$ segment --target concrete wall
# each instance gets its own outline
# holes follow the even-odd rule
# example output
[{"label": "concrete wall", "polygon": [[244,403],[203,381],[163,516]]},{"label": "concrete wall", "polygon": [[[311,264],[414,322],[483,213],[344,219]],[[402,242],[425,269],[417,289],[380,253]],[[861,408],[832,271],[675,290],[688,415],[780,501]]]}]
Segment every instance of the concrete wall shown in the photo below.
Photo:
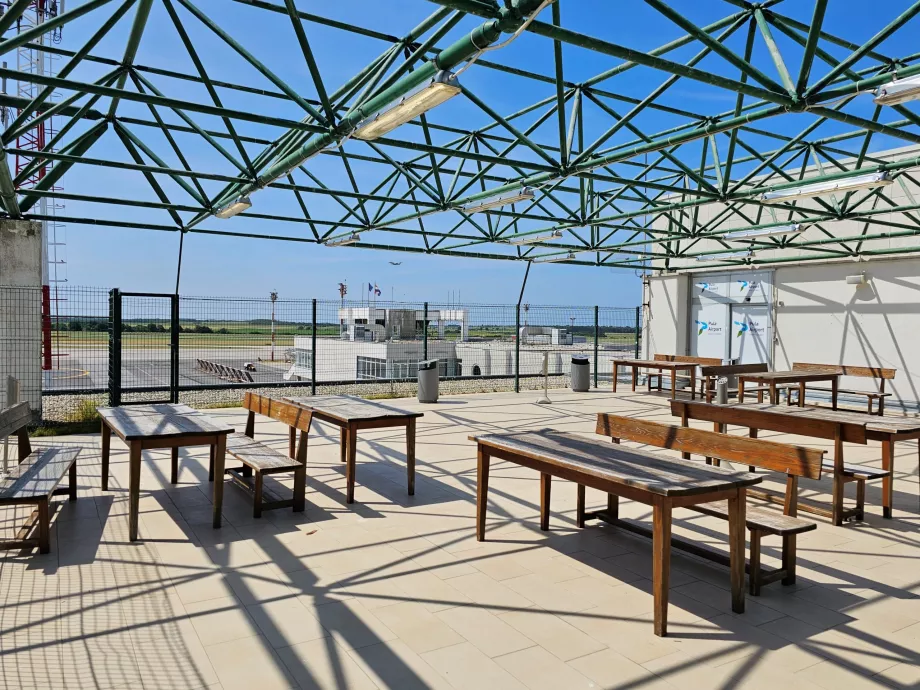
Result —
[{"label": "concrete wall", "polygon": [[656,353],[675,354],[686,354],[688,342],[689,294],[689,280],[686,274],[669,274],[649,278],[645,301],[648,306],[643,327],[642,348],[642,356],[650,358]]},{"label": "concrete wall", "polygon": [[15,376],[20,382],[21,399],[29,402],[34,413],[39,414],[41,409],[41,297],[42,251],[41,224],[37,222],[10,220],[0,220],[0,390],[0,406],[6,403],[7,376]]}]

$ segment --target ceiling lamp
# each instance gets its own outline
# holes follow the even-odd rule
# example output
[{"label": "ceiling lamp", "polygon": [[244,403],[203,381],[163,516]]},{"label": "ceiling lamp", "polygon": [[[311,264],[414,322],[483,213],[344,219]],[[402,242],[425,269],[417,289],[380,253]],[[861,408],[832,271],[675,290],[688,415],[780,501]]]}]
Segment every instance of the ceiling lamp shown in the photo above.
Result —
[{"label": "ceiling lamp", "polygon": [[481,202],[475,202],[469,205],[462,207],[462,211],[466,213],[474,213],[511,204],[519,201],[532,200],[534,197],[534,192],[532,188],[524,186],[520,191],[511,193],[506,195],[499,195]]},{"label": "ceiling lamp", "polygon": [[242,196],[234,201],[218,209],[214,214],[217,218],[226,219],[233,217],[252,207],[251,199],[247,196]]},{"label": "ceiling lamp", "polygon": [[873,173],[841,179],[818,182],[781,190],[766,192],[758,196],[759,200],[765,203],[780,203],[800,199],[811,198],[833,193],[843,193],[865,189],[873,189],[891,184],[893,180],[887,171]]},{"label": "ceiling lamp", "polygon": [[714,255],[700,255],[695,257],[698,262],[714,262],[733,259],[753,258],[754,256],[753,252],[744,252],[725,253]]},{"label": "ceiling lamp", "polygon": [[544,255],[529,259],[533,263],[550,263],[574,260],[576,256],[574,252],[569,252],[565,254]]},{"label": "ceiling lamp", "polygon": [[378,113],[359,124],[353,135],[355,138],[367,141],[373,141],[459,94],[461,89],[458,80],[452,73],[442,70],[424,85],[415,91],[401,98],[384,111]]},{"label": "ceiling lamp", "polygon": [[357,232],[353,234],[330,239],[324,242],[324,245],[328,247],[333,247],[344,246],[354,244],[360,241],[360,236]]},{"label": "ceiling lamp", "polygon": [[555,230],[548,233],[537,233],[513,236],[507,240],[509,244],[518,246],[536,243],[544,241],[549,241],[562,238],[564,233],[560,230]]},{"label": "ceiling lamp", "polygon": [[724,234],[720,239],[732,241],[739,241],[763,237],[798,234],[804,231],[805,227],[799,223],[766,228],[754,228],[745,230],[741,230]]},{"label": "ceiling lamp", "polygon": [[892,106],[901,104],[911,101],[920,99],[920,75],[901,79],[896,79],[889,83],[880,87],[874,91],[875,95],[874,102],[879,105]]}]

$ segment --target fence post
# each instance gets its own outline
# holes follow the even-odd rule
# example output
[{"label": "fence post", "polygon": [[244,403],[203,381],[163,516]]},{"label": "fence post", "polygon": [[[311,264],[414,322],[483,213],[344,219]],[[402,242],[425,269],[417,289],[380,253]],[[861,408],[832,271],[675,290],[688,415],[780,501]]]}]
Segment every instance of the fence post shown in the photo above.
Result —
[{"label": "fence post", "polygon": [[599,308],[596,304],[594,308],[594,361],[593,368],[594,374],[593,378],[594,388],[598,388],[598,370],[599,360],[598,356],[599,342]]},{"label": "fence post", "polygon": [[520,324],[520,303],[516,307],[516,312],[515,333],[514,337],[515,341],[515,360],[514,383],[514,388],[516,393],[520,393],[520,383],[519,379],[520,363],[520,333],[521,329]]},{"label": "fence post", "polygon": [[109,394],[109,405],[114,407],[121,404],[121,347],[122,331],[121,296],[119,288],[110,289],[109,321],[109,378],[108,382]]},{"label": "fence post", "polygon": [[635,358],[639,360],[640,354],[640,313],[641,307],[637,305],[636,309],[635,322]]},{"label": "fence post", "polygon": [[428,360],[428,301],[424,302],[423,321],[423,360]]},{"label": "fence post", "polygon": [[179,403],[179,340],[180,330],[179,313],[179,298],[178,294],[171,295],[170,343],[171,355],[170,368],[170,401],[173,403]]},{"label": "fence post", "polygon": [[312,301],[312,319],[311,338],[312,342],[311,355],[311,395],[316,396],[316,370],[317,348],[317,301],[314,297]]}]

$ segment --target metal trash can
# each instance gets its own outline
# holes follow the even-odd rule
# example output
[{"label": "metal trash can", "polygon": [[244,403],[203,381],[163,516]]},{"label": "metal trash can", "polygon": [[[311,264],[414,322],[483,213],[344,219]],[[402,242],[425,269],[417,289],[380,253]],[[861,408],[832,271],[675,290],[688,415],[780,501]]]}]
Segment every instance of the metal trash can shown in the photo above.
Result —
[{"label": "metal trash can", "polygon": [[571,362],[570,383],[572,391],[577,392],[588,392],[590,383],[590,366],[588,357],[584,356],[573,356]]},{"label": "metal trash can", "polygon": [[418,401],[421,403],[434,403],[438,402],[439,384],[438,359],[431,359],[419,361],[418,366]]}]

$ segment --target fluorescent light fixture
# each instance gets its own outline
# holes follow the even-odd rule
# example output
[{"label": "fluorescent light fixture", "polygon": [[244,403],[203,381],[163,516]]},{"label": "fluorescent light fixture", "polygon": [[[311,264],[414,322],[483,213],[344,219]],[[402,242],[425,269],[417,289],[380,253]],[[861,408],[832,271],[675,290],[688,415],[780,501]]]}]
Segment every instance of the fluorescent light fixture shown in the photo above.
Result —
[{"label": "fluorescent light fixture", "polygon": [[242,196],[234,201],[220,208],[215,213],[215,217],[223,219],[227,219],[235,216],[252,207],[251,199],[247,196]]},{"label": "fluorescent light fixture", "polygon": [[545,241],[549,241],[562,238],[564,233],[560,230],[555,230],[549,233],[539,233],[514,236],[508,239],[508,243],[512,245],[525,245]]},{"label": "fluorescent light fixture", "polygon": [[575,259],[575,252],[569,252],[565,254],[542,255],[529,260],[533,263],[549,263],[567,261]]},{"label": "fluorescent light fixture", "polygon": [[714,255],[702,255],[695,257],[698,262],[714,262],[733,259],[754,258],[754,253],[746,251],[744,252],[725,253]]},{"label": "fluorescent light fixture", "polygon": [[765,228],[756,228],[731,232],[722,236],[721,239],[732,241],[740,241],[762,237],[776,236],[798,234],[804,231],[805,227],[801,224],[796,223],[792,224]]},{"label": "fluorescent light fixture", "polygon": [[889,83],[880,87],[874,91],[875,95],[874,102],[879,105],[892,106],[902,104],[914,100],[920,100],[920,75],[901,79],[896,79]]},{"label": "fluorescent light fixture", "polygon": [[460,85],[454,74],[442,70],[423,86],[402,98],[385,110],[361,122],[353,134],[355,138],[367,141],[373,141],[450,99],[460,93]]},{"label": "fluorescent light fixture", "polygon": [[461,208],[466,213],[474,213],[511,204],[519,201],[530,200],[534,198],[534,192],[532,188],[524,186],[520,191],[497,196],[480,202],[475,202]]},{"label": "fluorescent light fixture", "polygon": [[838,192],[843,193],[864,189],[870,189],[885,186],[894,182],[887,171],[874,173],[829,181],[817,182],[787,189],[762,193],[759,197],[760,201],[767,203],[780,203],[799,199],[810,198]]},{"label": "fluorescent light fixture", "polygon": [[328,247],[333,247],[344,246],[354,244],[360,241],[360,236],[357,232],[350,235],[331,239],[324,242],[324,245]]}]

